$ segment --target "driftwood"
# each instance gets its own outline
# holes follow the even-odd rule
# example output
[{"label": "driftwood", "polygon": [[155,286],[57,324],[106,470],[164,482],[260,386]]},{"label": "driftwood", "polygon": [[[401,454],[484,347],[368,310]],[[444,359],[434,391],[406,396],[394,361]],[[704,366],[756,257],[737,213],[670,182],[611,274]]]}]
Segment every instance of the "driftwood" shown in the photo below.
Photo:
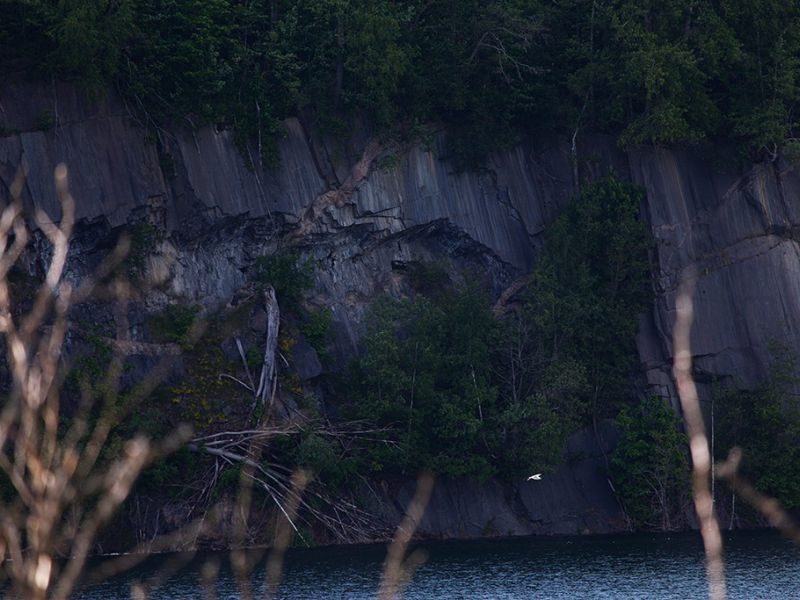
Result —
[{"label": "driftwood", "polygon": [[[270,439],[277,435],[296,433],[301,430],[298,426],[274,427],[236,431],[226,431],[195,438],[187,447],[192,451],[205,453],[213,457],[223,465],[242,467],[243,482],[260,488],[269,496],[286,519],[288,525],[298,534],[297,519],[311,526],[309,518],[321,524],[342,542],[368,541],[377,534],[374,517],[345,498],[327,493],[321,481],[315,488],[306,489],[305,496],[317,499],[312,504],[301,498],[298,505],[303,508],[302,515],[297,515],[297,511],[286,504],[294,498],[292,479],[296,473],[285,467],[263,460],[263,450]],[[215,477],[207,484],[209,489],[217,482]],[[316,506],[327,507],[324,512]],[[221,470],[215,467],[215,474]]]},{"label": "driftwood", "polygon": [[[326,492],[324,484],[320,482],[305,491],[306,496],[315,498],[313,505],[303,500],[297,500],[293,491],[293,474],[291,470],[263,459],[264,452],[270,440],[277,435],[296,433],[302,428],[296,424],[283,426],[269,425],[277,388],[277,346],[280,322],[280,312],[274,289],[269,285],[264,292],[264,306],[267,316],[267,325],[261,369],[257,381],[249,367],[241,340],[237,338],[236,344],[245,373],[244,378],[222,373],[220,377],[233,381],[252,394],[252,410],[262,407],[265,411],[259,425],[245,430],[221,432],[195,438],[188,446],[190,450],[208,454],[215,459],[214,475],[201,496],[206,494],[215,483],[218,475],[225,466],[241,466],[241,474],[238,504],[245,508],[250,504],[250,485],[260,488],[271,498],[291,529],[299,534],[295,521],[299,519],[309,524],[308,517],[325,526],[340,541],[366,541],[372,539],[376,532],[374,518],[348,500]],[[369,436],[381,433],[382,429],[358,429],[346,432],[350,436]],[[340,438],[346,433],[327,428],[321,433],[327,437]],[[296,515],[298,506],[302,508],[300,515]],[[325,506],[324,512],[316,507]]]}]

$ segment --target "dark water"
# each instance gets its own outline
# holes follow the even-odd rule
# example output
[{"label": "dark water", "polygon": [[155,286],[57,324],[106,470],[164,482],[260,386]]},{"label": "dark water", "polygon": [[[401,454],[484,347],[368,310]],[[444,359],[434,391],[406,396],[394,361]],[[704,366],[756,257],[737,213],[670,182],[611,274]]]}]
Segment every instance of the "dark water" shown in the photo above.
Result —
[{"label": "dark water", "polygon": [[[707,597],[707,586],[704,576],[702,547],[698,533],[568,538],[530,538],[496,541],[428,543],[417,546],[428,553],[427,561],[416,572],[403,597],[415,600],[448,599],[690,599]],[[359,599],[375,598],[385,552],[383,545],[290,551],[287,558],[283,584],[278,597],[285,600],[314,599]],[[800,597],[800,549],[771,533],[739,533],[726,538],[726,571],[730,598],[745,600],[787,600]],[[196,600],[204,597],[200,580],[200,564],[189,566],[148,596],[154,600]],[[146,568],[122,578],[83,590],[77,597],[87,600],[118,600],[130,598],[131,582],[148,578],[160,565],[154,561]],[[218,600],[232,600],[240,598],[229,568],[222,565],[216,587]],[[254,578],[255,591],[262,589],[263,569],[258,569]]]}]

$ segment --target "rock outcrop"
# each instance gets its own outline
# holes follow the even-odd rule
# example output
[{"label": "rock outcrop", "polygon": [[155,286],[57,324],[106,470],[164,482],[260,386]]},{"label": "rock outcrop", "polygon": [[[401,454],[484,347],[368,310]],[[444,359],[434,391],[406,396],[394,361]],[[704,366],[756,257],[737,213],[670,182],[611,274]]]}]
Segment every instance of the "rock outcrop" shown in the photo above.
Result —
[{"label": "rock outcrop", "polygon": [[[457,172],[447,158],[444,134],[435,134],[429,144],[403,148],[360,132],[347,141],[327,139],[293,119],[286,122],[275,169],[255,165],[235,146],[231,132],[208,126],[196,131],[146,131],[117,95],[89,102],[71,85],[49,86],[6,85],[0,92],[0,200],[8,200],[10,184],[21,165],[27,172],[23,199],[29,209],[42,209],[57,220],[60,212],[51,178],[55,165],[66,162],[81,225],[73,252],[88,267],[107,247],[115,229],[144,223],[158,231],[145,271],[159,287],[144,300],[145,310],[153,310],[177,299],[213,308],[231,303],[255,258],[287,243],[313,261],[316,272],[312,303],[332,308],[335,332],[334,355],[340,365],[357,349],[362,315],[369,301],[380,293],[400,293],[398,271],[415,261],[444,260],[454,273],[466,268],[484,273],[496,296],[534,263],[543,231],[574,194],[573,158],[566,140],[546,137],[525,141],[474,172]],[[642,185],[647,193],[643,213],[653,233],[653,310],[642,316],[638,343],[643,389],[675,398],[671,375],[671,334],[677,285],[688,268],[697,278],[692,346],[700,382],[724,378],[740,386],[753,386],[765,377],[772,339],[800,351],[800,174],[783,162],[740,166],[723,151],[644,149],[623,152],[606,136],[585,136],[578,145],[579,173],[589,179],[612,169]],[[586,459],[565,465],[546,482],[507,487],[491,482],[475,487],[455,480],[438,488],[422,530],[431,535],[483,535],[489,533],[572,533],[613,530],[624,526],[606,480],[597,476],[598,441],[579,435]],[[395,496],[401,503],[410,493],[402,487]]]}]

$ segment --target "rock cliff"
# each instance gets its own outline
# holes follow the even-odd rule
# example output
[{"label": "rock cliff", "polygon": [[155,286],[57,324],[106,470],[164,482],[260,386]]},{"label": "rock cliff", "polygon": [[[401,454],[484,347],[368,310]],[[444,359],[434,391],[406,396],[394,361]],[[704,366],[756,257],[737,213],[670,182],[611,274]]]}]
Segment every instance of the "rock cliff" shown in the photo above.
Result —
[{"label": "rock cliff", "polygon": [[[447,158],[444,134],[435,132],[427,143],[407,146],[359,132],[347,140],[326,139],[297,120],[286,121],[276,168],[255,167],[236,147],[231,132],[208,126],[194,132],[177,128],[148,133],[116,94],[89,102],[70,84],[48,86],[6,85],[0,92],[0,201],[9,198],[9,187],[20,165],[27,171],[23,199],[28,209],[42,209],[56,219],[60,213],[51,177],[56,164],[66,162],[81,224],[72,249],[75,277],[89,269],[110,246],[115,230],[144,222],[159,232],[148,252],[146,273],[154,287],[142,301],[144,314],[176,301],[198,303],[210,310],[232,303],[256,257],[288,244],[312,261],[316,272],[311,304],[331,307],[335,334],[333,363],[340,366],[356,351],[364,309],[378,293],[401,294],[403,267],[421,261],[444,261],[455,274],[466,268],[486,273],[496,297],[534,263],[543,231],[574,194],[573,159],[567,140],[547,137],[523,141],[511,151],[491,158],[479,171],[457,172]],[[577,151],[580,176],[592,178],[612,169],[646,188],[643,211],[656,242],[652,258],[654,305],[642,318],[638,341],[642,389],[675,398],[671,377],[671,333],[677,284],[688,267],[698,279],[692,343],[699,380],[725,379],[750,387],[765,377],[769,342],[776,339],[800,351],[800,248],[798,244],[800,176],[781,162],[740,167],[722,151],[644,149],[622,152],[608,136],[584,136]],[[571,460],[543,482],[521,482],[516,486],[458,481],[439,482],[421,531],[433,536],[471,536],[495,534],[604,532],[624,528],[613,494],[599,467],[611,434],[580,432],[570,440]],[[394,522],[411,493],[409,485],[386,486],[375,509]],[[320,374],[312,350],[306,378]]]}]

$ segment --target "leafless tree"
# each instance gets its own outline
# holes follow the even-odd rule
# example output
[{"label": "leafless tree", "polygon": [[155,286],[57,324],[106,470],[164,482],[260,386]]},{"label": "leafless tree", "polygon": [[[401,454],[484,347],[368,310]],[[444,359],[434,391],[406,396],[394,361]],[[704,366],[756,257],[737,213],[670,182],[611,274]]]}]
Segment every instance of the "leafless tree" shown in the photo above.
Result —
[{"label": "leafless tree", "polygon": [[116,300],[117,341],[129,339],[125,308],[131,293],[126,281],[114,275],[114,268],[125,254],[124,242],[100,267],[95,275],[75,287],[64,276],[75,211],[74,202],[69,192],[67,167],[59,165],[54,174],[62,212],[58,224],[40,210],[33,215],[36,226],[51,244],[46,276],[27,312],[14,305],[8,275],[32,238],[20,202],[25,174],[20,170],[11,188],[11,201],[0,213],[0,331],[4,336],[10,384],[0,415],[0,468],[9,489],[0,502],[0,550],[4,559],[0,573],[18,596],[33,600],[68,597],[74,589],[99,530],[127,498],[140,472],[156,459],[176,449],[190,437],[189,429],[181,426],[162,442],[138,436],[126,441],[120,454],[107,459],[101,453],[115,425],[152,391],[166,370],[158,367],[121,402],[119,385],[124,359],[123,344],[117,345],[99,395],[84,381],[78,403],[70,415],[63,412],[60,399],[66,371],[62,354],[69,325],[70,310],[96,295],[100,288]]}]

